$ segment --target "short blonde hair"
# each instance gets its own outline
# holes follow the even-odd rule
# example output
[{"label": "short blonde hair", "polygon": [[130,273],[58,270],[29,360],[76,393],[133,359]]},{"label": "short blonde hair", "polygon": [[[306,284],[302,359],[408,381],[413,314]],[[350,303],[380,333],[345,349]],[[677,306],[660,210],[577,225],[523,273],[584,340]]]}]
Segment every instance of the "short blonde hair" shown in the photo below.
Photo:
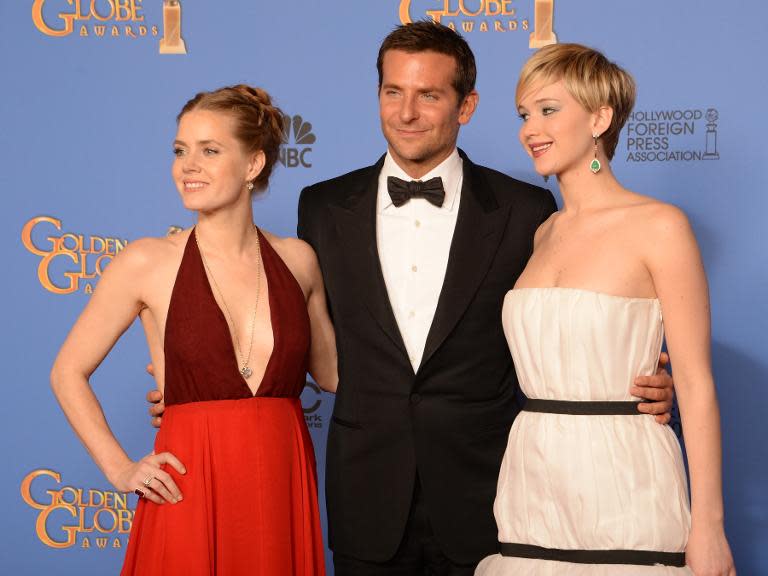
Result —
[{"label": "short blonde hair", "polygon": [[621,130],[627,120],[635,102],[636,88],[634,80],[630,74],[616,64],[611,62],[599,51],[579,44],[566,43],[546,46],[538,51],[526,62],[521,71],[516,90],[516,102],[519,106],[521,98],[535,85],[561,81],[569,93],[587,112],[595,112],[602,106],[608,106],[613,109],[613,117],[610,126],[601,136],[605,153],[609,159],[613,158]]}]

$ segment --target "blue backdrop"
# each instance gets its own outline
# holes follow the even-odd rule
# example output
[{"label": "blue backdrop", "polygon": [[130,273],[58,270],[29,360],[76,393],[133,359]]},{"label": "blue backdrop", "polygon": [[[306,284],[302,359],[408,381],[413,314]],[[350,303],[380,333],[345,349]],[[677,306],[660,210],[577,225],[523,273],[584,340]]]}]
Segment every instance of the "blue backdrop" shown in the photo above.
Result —
[{"label": "blue backdrop", "polygon": [[[475,160],[525,180],[542,183],[519,145],[513,94],[518,70],[529,55],[535,0],[297,0],[290,2],[259,0],[181,0],[181,23],[187,54],[160,54],[162,37],[173,46],[172,31],[163,22],[163,0],[4,0],[0,5],[0,153],[0,188],[6,208],[0,212],[4,268],[2,333],[4,401],[0,407],[0,453],[5,471],[0,476],[5,511],[0,520],[0,568],[4,574],[105,575],[119,572],[136,497],[115,494],[75,437],[50,392],[48,374],[54,355],[109,260],[128,242],[145,235],[164,235],[171,225],[188,227],[193,219],[182,207],[170,177],[176,113],[196,91],[242,82],[266,87],[291,119],[282,159],[268,192],[255,203],[256,223],[280,235],[295,234],[297,194],[303,186],[371,163],[386,149],[378,124],[375,61],[379,41],[401,20],[431,17],[464,31],[478,59],[480,107],[471,124],[463,128],[459,143]],[[765,224],[768,183],[764,137],[768,5],[758,1],[699,0],[627,2],[555,0],[554,30],[559,40],[595,45],[634,74],[640,90],[635,111],[624,131],[613,167],[626,186],[679,205],[688,213],[699,238],[711,285],[714,370],[722,406],[726,526],[740,575],[768,574],[768,515],[768,462],[761,420],[768,404],[765,325],[768,282]],[[149,356],[137,324],[122,339],[91,380],[116,435],[133,457],[145,455],[154,441],[143,396],[153,383],[143,370]],[[309,387],[302,398],[317,453],[322,495],[326,435],[333,399]]]}]

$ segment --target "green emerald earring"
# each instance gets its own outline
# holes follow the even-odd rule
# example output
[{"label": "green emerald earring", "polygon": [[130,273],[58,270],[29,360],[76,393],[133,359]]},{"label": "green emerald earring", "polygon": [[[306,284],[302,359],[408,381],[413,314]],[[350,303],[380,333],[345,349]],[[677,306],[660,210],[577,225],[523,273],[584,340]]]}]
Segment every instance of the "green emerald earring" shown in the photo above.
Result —
[{"label": "green emerald earring", "polygon": [[601,169],[601,163],[597,157],[598,145],[598,141],[599,135],[593,134],[594,142],[594,158],[590,164],[590,169],[593,174],[597,174]]}]

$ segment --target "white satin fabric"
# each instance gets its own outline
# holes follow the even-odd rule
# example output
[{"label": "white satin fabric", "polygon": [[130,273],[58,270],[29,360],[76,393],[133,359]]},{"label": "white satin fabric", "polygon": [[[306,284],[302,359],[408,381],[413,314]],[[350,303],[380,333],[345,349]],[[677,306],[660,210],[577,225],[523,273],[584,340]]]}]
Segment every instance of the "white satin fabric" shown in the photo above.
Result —
[{"label": "white satin fabric", "polygon": [[[651,415],[569,415],[523,412],[514,421],[500,473],[494,510],[499,532],[499,541],[562,549],[684,551],[689,531],[690,517],[686,478],[679,442],[670,427],[657,424]],[[572,288],[531,288],[511,290],[506,296],[501,317],[521,388],[528,398],[580,401],[635,401],[628,393],[635,376],[655,373],[663,338],[661,308],[657,299],[628,298]],[[495,556],[485,558],[476,571],[477,576],[574,575],[691,575],[690,569],[659,566],[591,565]]]}]

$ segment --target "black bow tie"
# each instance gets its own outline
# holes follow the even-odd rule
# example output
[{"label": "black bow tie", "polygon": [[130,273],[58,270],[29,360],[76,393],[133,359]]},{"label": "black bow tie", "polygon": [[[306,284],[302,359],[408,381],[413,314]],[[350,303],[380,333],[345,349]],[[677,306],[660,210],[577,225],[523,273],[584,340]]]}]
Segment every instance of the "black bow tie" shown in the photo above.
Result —
[{"label": "black bow tie", "polygon": [[423,198],[437,207],[441,207],[444,201],[445,194],[441,177],[435,177],[427,181],[414,180],[412,181],[406,181],[396,177],[390,176],[387,179],[387,188],[392,201],[395,207],[399,207],[403,205],[413,198]]}]

